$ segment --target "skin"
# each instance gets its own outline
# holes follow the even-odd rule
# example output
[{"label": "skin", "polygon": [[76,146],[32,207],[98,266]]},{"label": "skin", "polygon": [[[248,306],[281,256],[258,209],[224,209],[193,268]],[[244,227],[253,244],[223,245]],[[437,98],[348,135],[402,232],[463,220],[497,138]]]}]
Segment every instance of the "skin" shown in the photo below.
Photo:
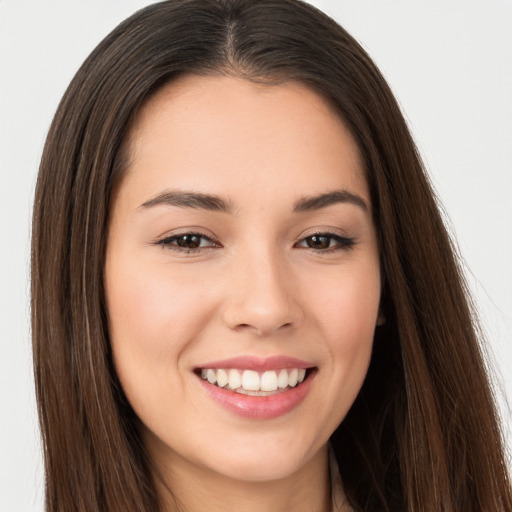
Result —
[{"label": "skin", "polygon": [[[349,131],[321,97],[300,84],[258,85],[238,78],[186,76],[164,87],[143,106],[128,136],[129,166],[112,199],[105,269],[105,282],[112,348],[116,370],[127,397],[141,421],[142,437],[153,462],[157,487],[166,510],[174,510],[168,486],[187,511],[217,510],[330,511],[331,496],[327,441],[352,404],[364,380],[369,364],[375,328],[379,322],[380,272],[375,229],[372,222],[370,197],[358,149]],[[262,356],[286,355],[310,362],[318,369],[305,398],[295,409],[279,417],[265,420],[240,417],[218,405],[207,394],[194,370],[203,363],[243,355]],[[232,212],[160,204],[147,207],[148,202],[168,190],[217,195],[230,204]],[[348,191],[367,205],[344,201],[311,210],[294,212],[294,205],[302,198],[339,190]],[[192,232],[204,233],[200,248],[180,251],[174,236]],[[334,233],[323,239],[328,248],[311,247],[312,234]],[[350,247],[335,236],[354,239]]]}]

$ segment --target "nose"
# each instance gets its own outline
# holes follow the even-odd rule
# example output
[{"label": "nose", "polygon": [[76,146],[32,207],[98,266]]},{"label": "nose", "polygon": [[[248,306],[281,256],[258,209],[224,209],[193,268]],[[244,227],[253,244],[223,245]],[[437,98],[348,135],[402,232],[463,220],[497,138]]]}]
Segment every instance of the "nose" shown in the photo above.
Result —
[{"label": "nose", "polygon": [[302,312],[296,286],[289,263],[287,264],[284,257],[278,255],[276,251],[248,251],[239,257],[237,262],[231,270],[227,285],[229,290],[223,313],[225,324],[231,329],[239,331],[247,331],[261,337],[272,335],[280,331],[292,329],[298,325],[302,317]]}]

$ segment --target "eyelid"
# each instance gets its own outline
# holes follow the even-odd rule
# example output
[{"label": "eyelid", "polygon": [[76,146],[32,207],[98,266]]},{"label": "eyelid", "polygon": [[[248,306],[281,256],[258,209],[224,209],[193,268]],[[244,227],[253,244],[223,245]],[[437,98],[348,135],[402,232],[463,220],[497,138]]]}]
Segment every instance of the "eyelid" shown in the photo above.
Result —
[{"label": "eyelid", "polygon": [[[303,233],[294,245],[294,247],[300,248],[309,249],[320,254],[323,254],[340,250],[351,250],[357,242],[356,238],[345,233],[340,232],[341,230],[334,228],[317,229],[317,227],[314,231]],[[322,249],[316,249],[312,247],[304,247],[300,245],[305,242],[308,238],[315,237],[313,236],[330,238],[337,241],[336,245]]]},{"label": "eyelid", "polygon": [[[190,227],[188,228],[182,228],[174,232],[168,233],[154,240],[151,244],[160,246],[178,253],[197,253],[216,248],[223,247],[216,237],[200,228]],[[340,250],[351,250],[356,243],[356,239],[348,235],[338,228],[320,228],[316,228],[303,232],[293,245],[294,248],[304,249],[308,249],[314,252],[323,254]],[[333,247],[319,248],[303,246],[307,239],[315,236],[328,238],[336,242]],[[185,236],[197,237],[201,239],[199,246],[189,248],[181,246],[177,243],[173,243]],[[207,245],[202,245],[204,241],[207,241]]]},{"label": "eyelid", "polygon": [[[189,253],[198,252],[210,249],[222,247],[220,243],[213,234],[208,234],[200,228],[184,228],[174,232],[168,233],[158,238],[152,242],[152,245],[158,245],[165,249],[172,250],[179,253],[180,252]],[[207,246],[201,246],[194,248],[179,247],[181,246],[171,243],[184,236],[196,236],[211,243]]]}]

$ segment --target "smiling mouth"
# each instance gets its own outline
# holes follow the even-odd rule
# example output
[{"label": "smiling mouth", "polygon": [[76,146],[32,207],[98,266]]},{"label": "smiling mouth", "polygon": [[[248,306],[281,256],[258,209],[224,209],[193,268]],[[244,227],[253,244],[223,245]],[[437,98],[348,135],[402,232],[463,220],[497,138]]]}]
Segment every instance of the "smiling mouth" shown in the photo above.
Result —
[{"label": "smiling mouth", "polygon": [[235,369],[206,369],[202,368],[196,372],[202,379],[215,386],[226,390],[245,395],[252,396],[269,396],[281,393],[299,386],[308,376],[312,369],[300,368],[287,368],[272,370],[262,371]]}]

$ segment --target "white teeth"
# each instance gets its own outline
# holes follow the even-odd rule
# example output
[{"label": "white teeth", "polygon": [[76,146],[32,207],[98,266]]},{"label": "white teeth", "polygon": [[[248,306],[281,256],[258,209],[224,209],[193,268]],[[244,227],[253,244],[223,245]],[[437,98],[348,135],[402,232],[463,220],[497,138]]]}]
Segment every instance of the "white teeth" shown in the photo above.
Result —
[{"label": "white teeth", "polygon": [[253,395],[261,394],[263,396],[267,393],[272,393],[290,387],[294,387],[305,380],[306,369],[298,368],[275,370],[269,370],[262,373],[252,370],[224,369],[201,369],[201,377],[206,380],[211,384],[215,384],[220,387],[238,391],[242,393],[246,391]]},{"label": "white teeth", "polygon": [[256,391],[260,390],[260,378],[257,372],[252,370],[245,370],[242,375],[242,386],[245,390],[252,391]]},{"label": "white teeth", "polygon": [[277,380],[277,384],[279,388],[283,389],[287,387],[288,385],[288,372],[284,369],[282,369],[279,373]]},{"label": "white teeth", "polygon": [[217,386],[221,387],[225,387],[228,382],[228,375],[226,371],[222,369],[218,369],[216,373]]},{"label": "white teeth", "polygon": [[296,386],[297,385],[298,377],[298,369],[294,368],[296,369],[292,369],[288,376],[288,385],[292,387]]},{"label": "white teeth", "polygon": [[241,375],[239,371],[235,369],[230,369],[228,375],[228,382],[229,388],[233,389],[232,390],[240,388],[242,385],[242,380]]},{"label": "white teeth", "polygon": [[278,388],[277,381],[277,376],[275,371],[267,371],[262,374],[261,379],[261,390],[264,391],[274,391]]}]

